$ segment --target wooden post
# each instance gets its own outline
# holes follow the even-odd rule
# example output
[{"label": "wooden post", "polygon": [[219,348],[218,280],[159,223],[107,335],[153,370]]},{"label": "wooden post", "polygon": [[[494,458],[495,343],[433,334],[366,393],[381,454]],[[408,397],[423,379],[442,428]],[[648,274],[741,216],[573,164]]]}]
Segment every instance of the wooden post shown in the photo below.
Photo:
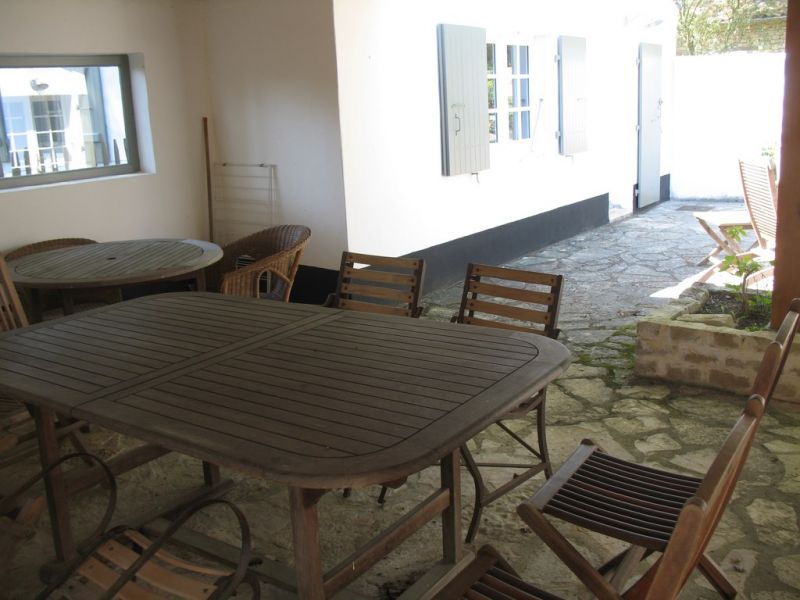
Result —
[{"label": "wooden post", "polygon": [[789,2],[787,17],[785,79],[780,171],[779,176],[776,248],[771,326],[776,329],[786,313],[793,298],[800,297],[800,271],[797,267],[797,259],[800,254],[800,5],[796,2]]},{"label": "wooden post", "polygon": [[214,241],[214,221],[212,195],[212,166],[210,160],[209,134],[208,131],[208,118],[204,116],[202,120],[203,126],[204,150],[205,155],[206,175],[207,196],[208,208],[209,232],[209,241]]}]

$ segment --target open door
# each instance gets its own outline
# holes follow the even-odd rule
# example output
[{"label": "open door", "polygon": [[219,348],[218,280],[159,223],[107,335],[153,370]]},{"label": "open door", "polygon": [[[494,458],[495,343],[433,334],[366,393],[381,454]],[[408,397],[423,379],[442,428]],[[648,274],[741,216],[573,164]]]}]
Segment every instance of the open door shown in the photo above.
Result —
[{"label": "open door", "polygon": [[639,102],[637,130],[638,134],[638,159],[636,208],[642,208],[660,200],[660,158],[661,136],[661,108],[662,104],[661,89],[661,45],[642,43],[639,49]]}]

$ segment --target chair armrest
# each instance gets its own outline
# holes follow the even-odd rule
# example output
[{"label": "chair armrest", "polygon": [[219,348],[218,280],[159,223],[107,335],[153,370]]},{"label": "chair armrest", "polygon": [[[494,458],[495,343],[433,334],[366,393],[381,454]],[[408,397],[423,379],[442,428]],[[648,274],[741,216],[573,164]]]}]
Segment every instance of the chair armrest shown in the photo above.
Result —
[{"label": "chair armrest", "polygon": [[259,281],[262,275],[268,272],[288,285],[292,282],[285,273],[290,269],[293,257],[297,254],[298,250],[293,248],[256,261],[249,265],[226,273],[223,276],[219,292],[225,294],[257,298],[259,297]]}]

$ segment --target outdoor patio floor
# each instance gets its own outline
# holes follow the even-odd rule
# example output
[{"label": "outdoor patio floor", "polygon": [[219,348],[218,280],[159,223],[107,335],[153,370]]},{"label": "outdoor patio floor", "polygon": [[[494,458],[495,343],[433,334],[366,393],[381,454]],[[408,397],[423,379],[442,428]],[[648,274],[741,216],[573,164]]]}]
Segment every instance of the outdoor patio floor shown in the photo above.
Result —
[{"label": "outdoor patio floor", "polygon": [[[691,209],[732,208],[731,204],[674,200],[512,261],[509,266],[564,274],[565,281],[560,319],[561,339],[571,350],[575,360],[566,374],[548,388],[547,413],[548,440],[554,464],[559,465],[583,438],[590,437],[615,454],[653,465],[695,474],[704,472],[742,408],[745,398],[715,391],[641,379],[632,374],[636,321],[649,310],[669,301],[669,295],[702,269],[694,265],[710,250],[711,242],[692,216]],[[786,600],[800,598],[800,546],[797,510],[800,493],[800,408],[774,402],[769,408],[732,501],[710,545],[711,553],[743,593],[739,597],[754,600]],[[321,500],[322,544],[326,564],[331,566],[438,486],[438,469],[431,468],[411,477],[405,486],[391,492],[382,508],[375,501],[379,488],[356,489],[348,500],[334,492]],[[473,549],[491,541],[523,575],[564,598],[576,598],[582,587],[572,575],[516,516],[515,507],[542,484],[539,476],[484,510],[484,516]],[[291,560],[291,536],[285,487],[237,476],[239,483],[227,496],[243,508],[251,523],[258,549],[271,558]],[[200,463],[184,456],[170,455],[121,477],[119,513],[123,516],[164,501],[201,481]],[[368,598],[394,598],[436,560],[440,549],[440,530],[430,524],[350,588]],[[0,598],[30,598],[39,587],[35,574],[49,554],[50,540],[46,517],[20,549],[11,569],[0,575]],[[572,526],[561,530],[598,565],[621,547]],[[425,318],[448,319],[458,305],[461,283],[425,295]],[[135,442],[96,428],[87,438],[88,446],[108,458]],[[498,431],[488,430],[475,441],[484,456],[502,457],[515,452]],[[102,489],[80,497],[75,515],[88,528],[103,504]],[[194,526],[233,543],[230,521],[203,516]],[[690,584],[682,598],[719,598],[698,576]],[[470,476],[463,470],[464,529],[468,525],[473,492]],[[18,476],[36,469],[35,459],[14,469]],[[519,431],[535,432],[534,423],[521,422]],[[284,597],[283,593],[265,591],[266,597]]]}]

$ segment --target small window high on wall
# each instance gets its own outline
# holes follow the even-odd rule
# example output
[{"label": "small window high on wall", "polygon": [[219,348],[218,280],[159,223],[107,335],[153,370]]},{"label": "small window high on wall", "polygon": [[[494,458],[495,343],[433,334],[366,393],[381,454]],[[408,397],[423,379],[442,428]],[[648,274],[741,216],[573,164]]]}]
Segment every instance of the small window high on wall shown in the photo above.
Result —
[{"label": "small window high on wall", "polygon": [[486,124],[489,107],[487,96],[487,54],[485,30],[481,28],[441,24],[438,29],[441,130],[442,150],[442,169],[444,176],[477,172],[489,168],[489,131]]},{"label": "small window high on wall", "polygon": [[62,56],[21,55],[0,55],[0,189],[136,172],[140,169],[130,85],[128,60],[126,55]]}]

